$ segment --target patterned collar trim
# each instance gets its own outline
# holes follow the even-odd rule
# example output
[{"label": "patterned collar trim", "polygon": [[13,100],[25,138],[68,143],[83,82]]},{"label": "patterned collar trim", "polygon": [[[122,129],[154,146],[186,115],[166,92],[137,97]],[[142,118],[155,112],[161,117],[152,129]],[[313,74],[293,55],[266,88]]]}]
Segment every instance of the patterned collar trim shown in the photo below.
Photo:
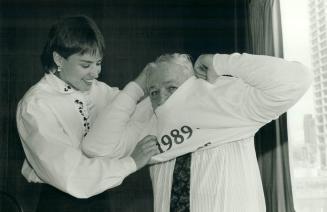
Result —
[{"label": "patterned collar trim", "polygon": [[50,85],[53,88],[57,91],[64,94],[70,94],[76,91],[76,90],[69,85],[65,82],[52,73],[51,72],[45,75],[46,80]]}]

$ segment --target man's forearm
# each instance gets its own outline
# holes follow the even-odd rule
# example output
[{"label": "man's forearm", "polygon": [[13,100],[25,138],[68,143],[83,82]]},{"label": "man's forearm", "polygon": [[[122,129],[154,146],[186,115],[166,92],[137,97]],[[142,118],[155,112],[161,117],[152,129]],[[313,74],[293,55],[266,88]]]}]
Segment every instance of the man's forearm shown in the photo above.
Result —
[{"label": "man's forearm", "polygon": [[303,95],[310,85],[312,80],[312,75],[306,67],[299,63],[287,61],[276,57],[264,56],[245,54],[238,54],[236,53],[231,55],[217,54],[213,57],[213,66],[218,75],[231,75],[239,78],[250,87],[244,91],[239,91],[245,93],[244,110],[249,116],[264,122],[267,120],[277,118],[280,114],[284,112],[298,100]]}]

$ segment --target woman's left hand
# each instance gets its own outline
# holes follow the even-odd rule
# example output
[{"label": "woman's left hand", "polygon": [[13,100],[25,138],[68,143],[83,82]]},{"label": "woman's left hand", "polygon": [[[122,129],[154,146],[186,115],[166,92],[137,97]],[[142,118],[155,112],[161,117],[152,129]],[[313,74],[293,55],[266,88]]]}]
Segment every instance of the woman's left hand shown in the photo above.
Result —
[{"label": "woman's left hand", "polygon": [[147,67],[146,66],[134,81],[141,87],[144,93],[144,96],[147,96],[148,94],[146,84],[147,71]]}]

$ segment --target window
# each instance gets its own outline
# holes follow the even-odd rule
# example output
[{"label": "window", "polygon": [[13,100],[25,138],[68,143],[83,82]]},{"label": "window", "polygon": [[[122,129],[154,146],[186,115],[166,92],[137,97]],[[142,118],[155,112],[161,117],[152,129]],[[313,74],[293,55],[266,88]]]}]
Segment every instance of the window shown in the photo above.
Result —
[{"label": "window", "polygon": [[315,87],[315,89],[317,89],[321,88],[321,85],[320,84],[316,84]]},{"label": "window", "polygon": [[318,106],[322,105],[322,101],[323,100],[320,99],[316,100],[316,105],[320,105]]},{"label": "window", "polygon": [[327,47],[327,41],[325,40],[324,40],[321,42],[320,43],[321,48],[323,48]]},{"label": "window", "polygon": [[[321,34],[319,36],[320,40],[325,40],[326,36],[326,32],[324,31],[325,32],[321,32]],[[324,19],[324,21],[325,21],[325,20]]]},{"label": "window", "polygon": [[[326,48],[322,50],[321,49],[321,53],[323,56],[327,55],[327,49]],[[313,49],[313,51],[318,51],[318,49]]]},{"label": "window", "polygon": [[299,61],[306,65],[314,74],[314,83],[307,93],[303,96],[301,100],[288,111],[288,122],[289,144],[292,185],[295,209],[298,212],[327,212],[327,48],[327,32],[326,21],[327,5],[324,0],[280,0],[283,32],[284,53],[285,59]]}]

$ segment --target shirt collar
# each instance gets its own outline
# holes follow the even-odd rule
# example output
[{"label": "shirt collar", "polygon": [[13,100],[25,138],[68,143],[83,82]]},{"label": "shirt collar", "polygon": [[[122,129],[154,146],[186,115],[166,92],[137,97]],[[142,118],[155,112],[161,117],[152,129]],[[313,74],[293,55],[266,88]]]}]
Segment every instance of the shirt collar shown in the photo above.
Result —
[{"label": "shirt collar", "polygon": [[47,74],[46,73],[45,78],[46,80],[52,88],[61,93],[66,94],[70,94],[77,91],[73,88],[73,87],[69,85],[65,82],[59,78],[51,72]]}]

